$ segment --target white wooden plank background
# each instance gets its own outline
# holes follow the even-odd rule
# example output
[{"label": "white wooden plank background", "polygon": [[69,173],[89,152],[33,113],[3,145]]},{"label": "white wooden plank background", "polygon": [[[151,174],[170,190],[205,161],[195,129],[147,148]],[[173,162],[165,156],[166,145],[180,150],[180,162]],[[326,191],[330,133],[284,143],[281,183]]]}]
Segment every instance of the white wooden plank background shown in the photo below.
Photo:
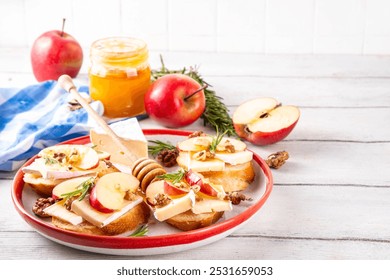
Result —
[{"label": "white wooden plank background", "polygon": [[[193,53],[163,53],[167,67],[173,69],[198,64],[202,74],[229,106],[231,113],[244,100],[260,96],[272,96],[287,104],[295,104],[301,108],[302,116],[296,128],[287,139],[274,145],[263,147],[248,146],[263,157],[279,150],[287,150],[291,157],[281,169],[273,171],[275,185],[272,194],[264,206],[247,225],[228,237],[210,245],[181,253],[144,257],[147,259],[390,259],[390,171],[390,131],[388,123],[390,110],[390,56],[318,55],[252,55]],[[1,173],[0,190],[0,259],[101,259],[102,255],[86,253],[59,245],[42,237],[31,229],[18,215],[13,207],[10,196],[12,174]],[[0,50],[0,87],[28,85],[35,82],[29,70],[28,52],[24,49],[14,50]],[[159,126],[149,119],[141,122],[143,128],[154,128]],[[151,56],[152,65],[159,66],[158,54],[154,52]],[[86,64],[77,82],[86,82]],[[203,128],[198,122],[186,129]],[[131,259],[131,257],[109,256],[113,259]]]}]

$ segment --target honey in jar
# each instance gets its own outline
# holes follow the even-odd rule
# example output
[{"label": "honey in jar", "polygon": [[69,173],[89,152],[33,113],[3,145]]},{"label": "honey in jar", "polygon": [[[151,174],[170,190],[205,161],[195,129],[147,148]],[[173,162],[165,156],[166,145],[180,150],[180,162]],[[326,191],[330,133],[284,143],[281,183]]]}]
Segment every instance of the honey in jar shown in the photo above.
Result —
[{"label": "honey in jar", "polygon": [[90,95],[95,100],[100,100],[104,106],[104,116],[111,118],[124,117],[131,117],[139,114],[144,113],[144,96],[150,85],[151,70],[148,61],[148,51],[146,43],[140,39],[125,37],[110,37],[95,41],[91,46],[90,55],[91,64],[89,70]]}]

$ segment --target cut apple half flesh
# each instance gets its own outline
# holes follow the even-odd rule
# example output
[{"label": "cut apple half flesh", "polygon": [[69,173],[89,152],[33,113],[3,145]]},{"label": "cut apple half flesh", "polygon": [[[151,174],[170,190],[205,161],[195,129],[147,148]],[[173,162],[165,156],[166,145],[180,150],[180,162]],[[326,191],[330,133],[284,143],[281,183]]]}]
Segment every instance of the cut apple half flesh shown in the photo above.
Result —
[{"label": "cut apple half flesh", "polygon": [[252,122],[255,120],[260,118],[265,115],[270,111],[276,108],[280,104],[276,99],[268,97],[256,99],[254,100],[250,100],[240,105],[235,111],[233,115],[233,122],[236,124],[247,124]]},{"label": "cut apple half flesh", "polygon": [[294,106],[280,106],[269,112],[267,114],[265,117],[259,118],[256,120],[247,124],[248,129],[252,132],[274,132],[279,130],[290,126],[296,122],[299,118],[300,112],[298,108]]},{"label": "cut apple half flesh", "polygon": [[127,191],[134,192],[138,189],[139,185],[138,179],[131,175],[126,173],[118,172],[114,172],[105,175],[98,180],[95,187],[96,189],[96,198],[103,207],[114,210],[119,210],[123,205],[124,198]]}]

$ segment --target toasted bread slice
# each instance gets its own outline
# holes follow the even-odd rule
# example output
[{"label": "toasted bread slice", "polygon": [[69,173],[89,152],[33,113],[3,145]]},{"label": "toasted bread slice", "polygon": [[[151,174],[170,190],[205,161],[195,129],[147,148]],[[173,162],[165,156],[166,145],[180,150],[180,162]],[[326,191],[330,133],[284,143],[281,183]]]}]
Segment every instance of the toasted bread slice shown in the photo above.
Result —
[{"label": "toasted bread slice", "polygon": [[223,186],[225,192],[230,193],[228,192],[243,191],[254,181],[255,175],[252,162],[248,162],[243,164],[235,165],[226,164],[224,171],[220,171],[200,172],[206,178],[208,178],[211,183],[218,184]]},{"label": "toasted bread slice", "polygon": [[34,191],[40,195],[45,196],[47,197],[52,195],[52,191],[55,186],[60,183],[66,180],[67,179],[45,179],[39,176],[33,174],[25,173],[23,177],[23,179],[27,186],[31,187]]},{"label": "toasted bread slice", "polygon": [[190,210],[186,211],[173,217],[165,221],[169,224],[181,230],[186,231],[197,229],[209,226],[215,223],[223,216],[224,212],[214,212],[198,214],[195,214]]},{"label": "toasted bread slice", "polygon": [[140,203],[133,208],[129,211],[114,221],[107,225],[101,228],[97,227],[86,221],[78,225],[73,225],[67,222],[57,218],[52,217],[52,224],[60,228],[72,231],[89,234],[102,235],[111,235],[109,236],[117,235],[136,229],[140,225],[147,223],[150,216],[150,211],[148,206],[144,203]]}]

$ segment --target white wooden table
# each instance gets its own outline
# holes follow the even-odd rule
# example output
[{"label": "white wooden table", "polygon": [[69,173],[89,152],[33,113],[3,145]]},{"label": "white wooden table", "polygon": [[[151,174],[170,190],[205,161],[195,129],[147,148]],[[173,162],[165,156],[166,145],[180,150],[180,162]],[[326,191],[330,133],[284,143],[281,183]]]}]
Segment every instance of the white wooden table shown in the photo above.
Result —
[{"label": "white wooden table", "polygon": [[[303,55],[266,55],[194,53],[163,53],[166,66],[173,69],[199,64],[199,71],[233,112],[236,106],[248,99],[260,96],[271,96],[286,104],[294,104],[301,108],[301,118],[295,129],[287,139],[276,144],[264,147],[248,146],[264,158],[276,151],[287,150],[291,157],[281,169],[273,170],[274,188],[269,199],[251,221],[233,234],[210,245],[174,254],[140,257],[136,259],[322,259],[390,259],[390,57],[372,56],[324,55],[319,56]],[[10,197],[13,173],[0,173],[0,259],[132,259],[132,256],[107,256],[75,250],[50,241],[37,233],[18,216]],[[0,87],[22,87],[35,82],[30,70],[29,49],[1,49],[0,54]],[[158,53],[152,53],[150,60],[153,68],[160,67]],[[141,121],[142,128],[154,128],[159,126],[150,120]],[[87,57],[78,80],[86,82]],[[203,128],[200,122],[185,129]]]}]

